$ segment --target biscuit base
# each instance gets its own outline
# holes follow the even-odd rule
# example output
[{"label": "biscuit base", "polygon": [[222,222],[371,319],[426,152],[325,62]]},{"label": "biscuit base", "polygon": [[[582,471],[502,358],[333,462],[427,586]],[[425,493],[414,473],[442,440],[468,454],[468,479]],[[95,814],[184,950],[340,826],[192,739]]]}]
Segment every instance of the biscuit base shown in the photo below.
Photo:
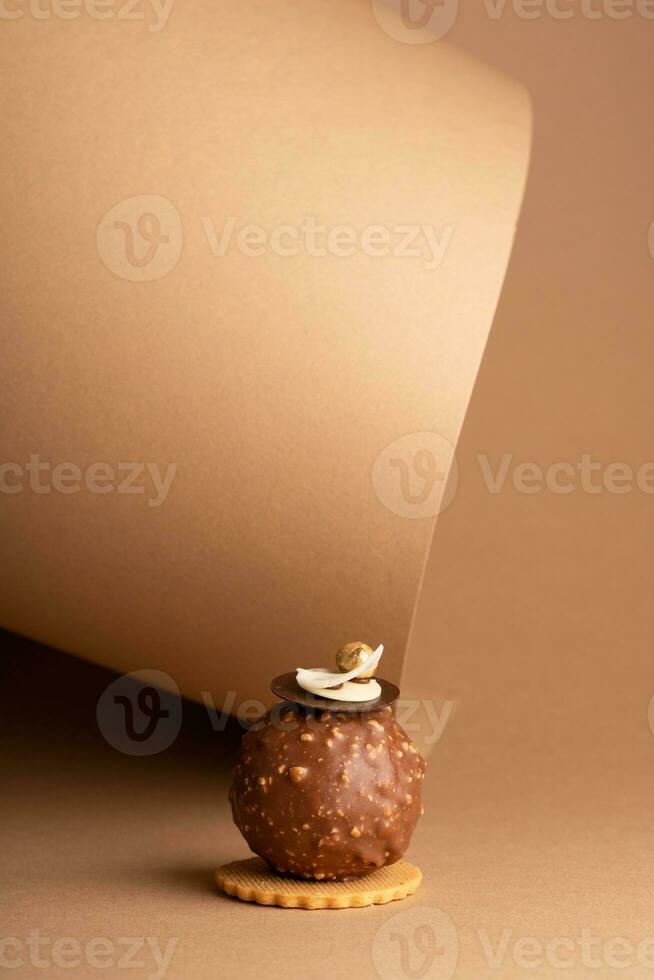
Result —
[{"label": "biscuit base", "polygon": [[419,868],[403,860],[371,872],[362,877],[348,881],[310,881],[284,877],[273,872],[263,860],[258,857],[231,862],[216,870],[216,882],[222,891],[243,901],[254,902],[262,905],[309,909],[338,909],[363,907],[403,899],[416,891],[422,879],[422,873]]}]

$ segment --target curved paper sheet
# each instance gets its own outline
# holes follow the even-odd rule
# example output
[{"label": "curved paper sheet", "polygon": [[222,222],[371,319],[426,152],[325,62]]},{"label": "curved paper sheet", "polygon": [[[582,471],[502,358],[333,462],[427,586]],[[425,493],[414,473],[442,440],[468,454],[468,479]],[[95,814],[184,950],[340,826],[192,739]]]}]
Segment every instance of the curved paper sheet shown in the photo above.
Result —
[{"label": "curved paper sheet", "polygon": [[[530,122],[527,98],[517,85],[441,41],[417,46],[389,36],[367,3],[279,0],[241,4],[201,0],[177,6],[161,30],[147,20],[30,18],[5,23],[0,41],[4,70],[0,312],[6,340],[0,374],[4,419],[3,459],[20,467],[4,475],[23,489],[5,496],[0,618],[1,625],[123,671],[150,666],[168,672],[186,695],[267,699],[270,677],[306,659],[308,648],[320,664],[352,637],[384,639],[386,675],[397,681],[436,513],[506,268],[527,167]],[[50,469],[30,474],[26,467],[34,454]]]}]

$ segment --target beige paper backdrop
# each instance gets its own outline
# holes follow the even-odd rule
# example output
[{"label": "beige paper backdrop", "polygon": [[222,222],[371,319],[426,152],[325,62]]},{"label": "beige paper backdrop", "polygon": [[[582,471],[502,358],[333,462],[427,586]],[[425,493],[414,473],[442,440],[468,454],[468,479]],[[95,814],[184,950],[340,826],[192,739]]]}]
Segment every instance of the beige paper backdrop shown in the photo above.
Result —
[{"label": "beige paper backdrop", "polygon": [[[149,21],[19,18],[1,35],[8,93],[4,114],[2,327],[7,341],[0,386],[7,418],[2,458],[21,466],[35,453],[52,466],[139,462],[178,466],[174,482],[160,507],[146,475],[143,495],[23,491],[3,498],[5,559],[0,590],[2,625],[123,671],[152,666],[169,672],[184,693],[267,697],[270,675],[306,662],[326,661],[344,640],[360,637],[386,644],[385,674],[398,678],[440,492],[475,378],[506,268],[525,178],[531,129],[527,97],[517,84],[448,46],[413,49],[381,31],[366,3],[260,1],[246,5],[198,3],[178,7],[160,32]],[[310,242],[293,256],[235,241],[217,256],[226,223],[298,230],[309,220],[361,236],[389,229],[393,245],[419,254],[376,256],[380,239],[343,256],[336,245],[319,256]],[[435,466],[434,491],[419,510],[410,501],[424,489],[419,460]],[[425,225],[437,246],[428,251]]]},{"label": "beige paper backdrop", "polygon": [[[143,761],[118,754],[100,738],[95,721],[96,701],[113,675],[22,642],[3,640],[3,722],[13,736],[2,741],[5,785],[3,887],[7,902],[5,934],[24,937],[36,926],[52,937],[146,935],[179,939],[167,980],[222,976],[284,978],[299,965],[317,977],[351,978],[354,947],[359,977],[400,979],[398,935],[411,942],[416,926],[433,925],[448,958],[436,961],[437,979],[575,977],[647,979],[652,970],[632,958],[626,971],[608,958],[611,942],[623,936],[635,947],[652,935],[652,737],[647,711],[652,691],[651,498],[641,493],[518,494],[509,479],[501,495],[488,494],[475,456],[488,453],[494,470],[504,452],[543,466],[589,453],[602,462],[625,460],[635,468],[652,456],[651,395],[653,267],[647,240],[652,214],[653,133],[648,99],[654,81],[649,24],[641,16],[588,18],[574,5],[571,19],[519,17],[510,3],[493,20],[485,4],[461,4],[447,40],[524,81],[532,96],[536,123],[529,181],[507,279],[458,449],[458,492],[439,520],[413,635],[404,686],[459,705],[429,759],[425,812],[408,854],[426,873],[421,891],[406,903],[336,915],[246,907],[213,894],[210,872],[215,863],[242,855],[243,842],[230,820],[226,800],[229,766],[223,739],[206,730],[193,741],[187,724],[171,750]],[[573,943],[572,968],[524,967],[516,944],[530,939]],[[579,942],[583,929],[595,941],[592,968],[583,967]],[[495,950],[509,936],[497,968],[490,966],[481,939]],[[47,974],[94,977],[98,971],[85,967]],[[134,976],[150,977],[154,965],[149,955]],[[11,611],[17,626],[31,612],[26,604]],[[38,577],[22,562],[13,575]],[[433,64],[442,56],[441,41],[430,49]]]}]

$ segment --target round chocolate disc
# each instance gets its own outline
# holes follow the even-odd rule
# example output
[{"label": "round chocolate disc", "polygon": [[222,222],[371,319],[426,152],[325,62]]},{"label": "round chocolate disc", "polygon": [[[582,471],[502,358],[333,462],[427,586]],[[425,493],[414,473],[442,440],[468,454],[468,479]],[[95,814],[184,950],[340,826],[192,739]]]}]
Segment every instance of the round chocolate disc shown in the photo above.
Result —
[{"label": "round chocolate disc", "polygon": [[380,678],[374,678],[381,687],[381,692],[379,696],[369,701],[344,701],[320,697],[305,690],[298,685],[295,671],[276,676],[271,683],[271,691],[280,698],[307,708],[344,713],[358,713],[374,711],[393,704],[398,700],[400,692],[398,687],[391,682]]}]

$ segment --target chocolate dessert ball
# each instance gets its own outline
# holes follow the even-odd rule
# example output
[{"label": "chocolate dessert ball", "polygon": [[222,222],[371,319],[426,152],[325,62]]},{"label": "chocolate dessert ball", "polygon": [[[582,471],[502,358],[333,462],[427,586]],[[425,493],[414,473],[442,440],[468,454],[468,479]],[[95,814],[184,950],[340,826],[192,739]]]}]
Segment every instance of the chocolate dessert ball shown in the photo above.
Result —
[{"label": "chocolate dessert ball", "polygon": [[257,727],[244,736],[230,794],[234,820],[252,850],[266,860],[278,872],[306,878],[341,880],[359,876],[400,859],[404,854],[421,810],[421,786],[426,764],[389,709],[349,714],[332,711],[312,712],[296,705],[276,705]]}]

